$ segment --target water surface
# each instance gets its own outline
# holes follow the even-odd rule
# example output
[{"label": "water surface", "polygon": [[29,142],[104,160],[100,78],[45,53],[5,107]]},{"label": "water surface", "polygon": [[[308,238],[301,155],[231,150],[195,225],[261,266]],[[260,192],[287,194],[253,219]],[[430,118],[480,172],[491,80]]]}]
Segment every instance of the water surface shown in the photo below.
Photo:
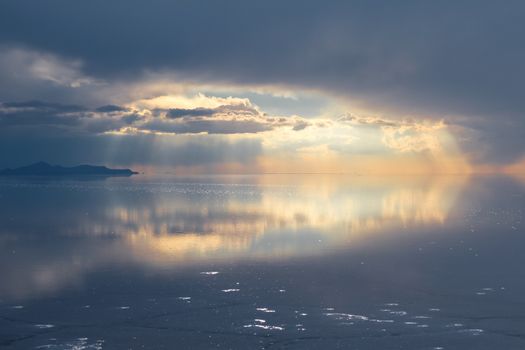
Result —
[{"label": "water surface", "polygon": [[0,348],[11,349],[320,349],[525,349],[525,267],[523,216],[525,208],[525,183],[509,177],[463,177],[459,176],[399,178],[325,175],[203,176],[190,178],[137,175],[129,178],[83,179],[0,179]]}]

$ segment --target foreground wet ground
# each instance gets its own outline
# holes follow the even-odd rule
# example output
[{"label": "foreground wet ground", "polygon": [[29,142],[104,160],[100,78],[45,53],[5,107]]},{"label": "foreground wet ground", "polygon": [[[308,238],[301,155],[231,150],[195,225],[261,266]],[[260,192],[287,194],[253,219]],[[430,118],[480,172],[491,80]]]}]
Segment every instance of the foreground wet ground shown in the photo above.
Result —
[{"label": "foreground wet ground", "polygon": [[281,178],[237,177],[182,179],[139,178],[86,180],[4,180],[0,185],[0,273],[0,348],[13,349],[342,349],[525,349],[525,267],[523,217],[525,206],[525,185],[511,178],[442,178],[418,180],[310,179],[299,182]]}]

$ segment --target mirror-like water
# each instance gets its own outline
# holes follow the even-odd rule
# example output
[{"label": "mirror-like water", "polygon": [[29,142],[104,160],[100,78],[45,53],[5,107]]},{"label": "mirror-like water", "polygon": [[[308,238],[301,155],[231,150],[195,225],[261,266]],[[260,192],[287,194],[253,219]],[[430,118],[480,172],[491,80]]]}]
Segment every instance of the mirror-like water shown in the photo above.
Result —
[{"label": "mirror-like water", "polygon": [[304,175],[224,176],[187,178],[138,176],[129,178],[85,179],[0,179],[0,347],[8,349],[139,349],[143,348],[188,349],[212,348],[239,349],[324,348],[362,349],[525,349],[525,273],[524,236],[525,184],[508,177],[464,177],[388,178]]}]

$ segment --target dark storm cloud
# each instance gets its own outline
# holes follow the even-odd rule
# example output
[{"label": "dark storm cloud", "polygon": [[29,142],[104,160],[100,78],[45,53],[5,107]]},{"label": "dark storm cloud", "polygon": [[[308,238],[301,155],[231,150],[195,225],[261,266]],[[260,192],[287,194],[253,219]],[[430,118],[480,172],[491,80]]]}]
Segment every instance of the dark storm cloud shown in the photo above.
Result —
[{"label": "dark storm cloud", "polygon": [[140,115],[132,113],[133,114],[128,114],[122,117],[122,119],[126,124],[130,125],[142,119],[143,117],[140,116]]},{"label": "dark storm cloud", "polygon": [[174,119],[184,117],[190,117],[207,116],[211,116],[217,112],[214,109],[202,108],[187,109],[177,108],[172,108],[174,109],[169,109],[166,114],[167,117],[170,118]]},{"label": "dark storm cloud", "polygon": [[238,134],[257,133],[271,130],[278,126],[284,126],[288,124],[275,122],[274,118],[268,118],[254,107],[250,105],[240,104],[222,105],[215,108],[205,108],[201,107],[189,109],[175,108],[166,110],[158,109],[154,112],[165,117],[151,120],[141,126],[145,130],[182,134],[208,133],[209,134]]},{"label": "dark storm cloud", "polygon": [[310,124],[307,122],[303,120],[300,120],[295,123],[292,129],[295,131],[299,131],[304,129],[308,127]]},{"label": "dark storm cloud", "polygon": [[57,103],[47,102],[35,100],[30,101],[10,102],[5,102],[0,104],[1,107],[7,108],[36,110],[40,111],[63,112],[79,112],[84,111],[87,109],[81,106],[73,105],[68,105]]},{"label": "dark storm cloud", "polygon": [[482,119],[462,121],[459,124],[462,129],[458,139],[458,143],[464,151],[471,155],[474,161],[481,162],[488,160],[500,163],[510,163],[516,160],[516,158],[523,154],[525,150],[525,143],[524,139],[525,131],[525,117],[523,118],[516,118]]},{"label": "dark storm cloud", "polygon": [[23,126],[35,127],[36,126],[66,126],[70,127],[79,125],[85,109],[83,107],[38,101],[23,101],[21,102],[8,102],[0,103],[0,126],[4,128],[10,127]]},{"label": "dark storm cloud", "polygon": [[264,114],[258,111],[253,105],[245,104],[232,104],[228,105],[222,105],[215,108],[205,108],[201,107],[189,109],[181,108],[174,108],[165,110],[157,109],[156,112],[164,112],[166,117],[172,119],[182,118],[187,117],[208,117],[216,115],[255,116],[263,116]]},{"label": "dark storm cloud", "polygon": [[169,109],[156,109],[152,111],[156,117],[140,125],[140,129],[144,130],[169,133],[184,134],[206,133],[211,134],[239,134],[258,133],[272,130],[279,127],[290,127],[295,131],[301,131],[310,124],[300,117],[291,118],[277,117],[270,117],[253,106],[249,104],[232,104],[230,105],[222,105],[215,108],[205,108],[201,107],[190,109],[177,108]]},{"label": "dark storm cloud", "polygon": [[70,105],[40,101],[23,101],[19,102],[0,102],[0,125],[4,128],[3,132],[9,132],[11,128],[35,129],[39,129],[41,134],[51,133],[51,129],[56,130],[58,128],[68,132],[81,133],[100,133],[113,130],[118,130],[125,124],[129,124],[128,119],[124,120],[123,118],[130,118],[130,115],[106,115],[103,113],[96,113],[82,106]]},{"label": "dark storm cloud", "polygon": [[157,0],[145,2],[132,0],[75,2],[64,0],[41,2],[13,0],[3,2],[0,17],[0,40],[5,43],[25,45],[85,61],[87,72],[104,78],[108,75],[134,75],[144,69],[179,69],[203,76],[252,82],[277,82],[306,84],[338,89],[342,87],[359,88],[357,92],[380,91],[396,96],[399,91],[414,94],[415,99],[427,102],[438,96],[455,105],[465,103],[464,109],[476,109],[484,100],[469,108],[470,97],[491,96],[491,107],[502,107],[522,96],[518,91],[511,92],[509,88],[518,86],[525,71],[521,64],[525,51],[521,43],[525,25],[522,20],[525,6],[521,1],[507,1],[503,4],[492,1],[468,1],[446,2],[416,1],[393,2],[389,1],[268,1],[255,3],[243,1],[177,1]]},{"label": "dark storm cloud", "polygon": [[[448,116],[454,123],[454,114],[470,117],[466,124],[475,123],[472,139],[482,139],[489,142],[489,161],[510,160],[520,155],[525,147],[523,137],[516,138],[515,132],[499,125],[507,125],[524,130],[525,97],[522,86],[525,76],[525,46],[523,40],[525,29],[525,4],[521,1],[350,1],[179,1],[157,0],[144,2],[136,0],[75,2],[66,0],[41,1],[7,0],[0,5],[0,43],[7,47],[25,47],[52,53],[71,60],[80,59],[84,64],[82,72],[97,79],[133,80],[142,71],[174,71],[191,79],[252,84],[284,84],[322,89],[338,95],[347,96],[383,107],[395,108],[401,112]],[[75,84],[83,79],[75,77],[70,80]]]},{"label": "dark storm cloud", "polygon": [[117,112],[123,112],[128,110],[127,108],[115,105],[106,105],[96,108],[97,113],[98,112],[108,113]]},{"label": "dark storm cloud", "polygon": [[131,109],[113,105],[104,106],[91,110],[85,107],[38,101],[23,101],[21,102],[0,102],[0,126],[4,127],[4,133],[12,129],[36,129],[43,135],[52,134],[58,130],[64,132],[80,134],[98,134],[115,131],[119,131],[123,128],[132,126],[137,132],[156,132],[176,134],[196,134],[200,133],[215,134],[243,134],[258,133],[272,130],[278,127],[290,127],[297,132],[307,127],[309,123],[299,117],[289,118],[281,118],[269,117],[249,105],[223,105],[213,109],[202,108],[188,109],[155,109],[150,111],[144,116]]},{"label": "dark storm cloud", "polygon": [[0,126],[3,127],[29,126],[31,127],[47,125],[50,126],[75,126],[80,124],[79,117],[77,116],[70,116],[66,117],[58,115],[36,112],[24,112],[22,113],[18,113],[0,114]]},{"label": "dark storm cloud", "polygon": [[145,130],[148,130],[162,132],[182,134],[204,133],[215,134],[236,134],[257,133],[271,130],[274,128],[271,124],[253,120],[222,120],[189,120],[179,123],[171,123],[163,121],[155,120],[146,123],[141,127]]}]

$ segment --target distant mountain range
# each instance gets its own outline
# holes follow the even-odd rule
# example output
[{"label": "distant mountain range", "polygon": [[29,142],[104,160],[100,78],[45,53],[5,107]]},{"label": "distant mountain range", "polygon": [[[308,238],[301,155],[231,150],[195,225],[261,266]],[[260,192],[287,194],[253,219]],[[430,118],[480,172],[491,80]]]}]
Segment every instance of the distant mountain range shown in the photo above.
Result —
[{"label": "distant mountain range", "polygon": [[30,165],[13,169],[5,169],[0,172],[0,176],[94,176],[130,176],[138,173],[128,169],[111,169],[104,166],[82,165],[70,167],[66,167],[58,165],[51,165],[45,162],[39,162]]}]

